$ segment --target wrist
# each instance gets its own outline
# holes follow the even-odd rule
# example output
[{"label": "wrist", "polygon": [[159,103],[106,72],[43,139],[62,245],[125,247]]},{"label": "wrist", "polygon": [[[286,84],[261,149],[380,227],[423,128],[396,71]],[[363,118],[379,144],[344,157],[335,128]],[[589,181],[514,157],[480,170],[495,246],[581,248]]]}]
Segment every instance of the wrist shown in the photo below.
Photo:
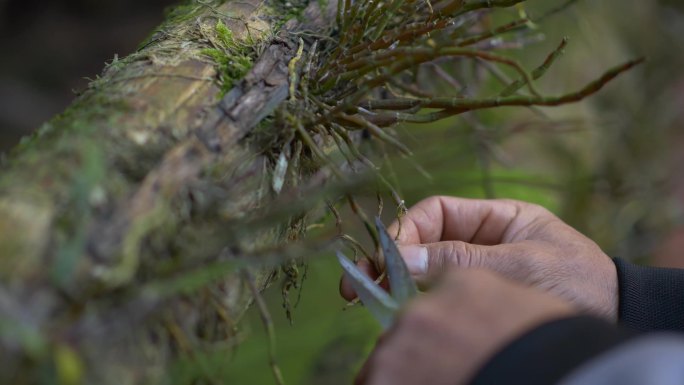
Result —
[{"label": "wrist", "polygon": [[617,268],[612,261],[608,267],[607,272],[602,283],[602,291],[604,294],[604,304],[599,315],[611,322],[615,323],[618,321],[619,303],[619,288]]}]

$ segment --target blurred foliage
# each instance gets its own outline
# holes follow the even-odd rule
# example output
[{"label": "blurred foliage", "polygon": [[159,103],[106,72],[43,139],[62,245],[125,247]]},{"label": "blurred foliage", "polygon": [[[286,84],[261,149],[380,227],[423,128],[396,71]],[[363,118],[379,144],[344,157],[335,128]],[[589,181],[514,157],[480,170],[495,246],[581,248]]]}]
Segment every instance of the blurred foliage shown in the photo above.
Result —
[{"label": "blurred foliage", "polygon": [[[335,257],[331,254],[315,257],[309,265],[308,279],[304,283],[299,305],[294,311],[294,325],[290,325],[281,306],[282,302],[280,288],[275,285],[265,294],[276,327],[278,360],[287,384],[350,384],[354,372],[373,345],[380,328],[368,313],[360,307],[344,310],[345,304],[337,295],[339,271]],[[215,379],[217,383],[243,384],[273,384],[273,376],[268,363],[268,339],[263,330],[257,309],[253,307],[241,326],[246,339],[231,351],[218,351],[199,357],[185,357],[176,365],[169,378],[173,384],[188,384],[190,379],[200,377]]]}]

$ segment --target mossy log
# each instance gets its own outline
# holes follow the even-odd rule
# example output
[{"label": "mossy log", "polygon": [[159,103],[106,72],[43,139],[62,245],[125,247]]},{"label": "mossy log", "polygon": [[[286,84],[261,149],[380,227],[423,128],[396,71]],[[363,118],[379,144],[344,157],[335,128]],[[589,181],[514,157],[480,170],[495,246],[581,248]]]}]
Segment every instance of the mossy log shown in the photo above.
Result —
[{"label": "mossy log", "polygon": [[[290,237],[292,220],[286,218],[268,227],[240,232],[225,223],[236,222],[274,199],[267,151],[246,138],[288,97],[288,63],[297,53],[296,31],[305,30],[313,33],[329,28],[331,20],[316,1],[290,10],[258,0],[230,1],[197,1],[191,1],[169,13],[167,21],[129,58],[115,59],[66,112],[53,119],[19,146],[3,162],[0,174],[0,383],[123,384],[148,384],[161,382],[174,355],[199,345],[231,344],[236,323],[253,298],[246,283],[233,271],[187,293],[156,284],[181,278],[191,268],[232,258]],[[263,288],[272,278],[272,269],[264,268],[254,274],[257,286]]]}]

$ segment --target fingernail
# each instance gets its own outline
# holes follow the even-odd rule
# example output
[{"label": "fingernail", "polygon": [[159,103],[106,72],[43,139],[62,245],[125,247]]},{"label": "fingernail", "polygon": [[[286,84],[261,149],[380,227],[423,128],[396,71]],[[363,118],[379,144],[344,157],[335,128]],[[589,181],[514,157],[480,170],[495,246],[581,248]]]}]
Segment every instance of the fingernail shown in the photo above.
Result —
[{"label": "fingernail", "polygon": [[406,245],[404,246],[399,246],[398,248],[401,254],[405,261],[410,273],[416,275],[426,274],[428,266],[428,255],[427,248],[422,246],[414,245]]}]

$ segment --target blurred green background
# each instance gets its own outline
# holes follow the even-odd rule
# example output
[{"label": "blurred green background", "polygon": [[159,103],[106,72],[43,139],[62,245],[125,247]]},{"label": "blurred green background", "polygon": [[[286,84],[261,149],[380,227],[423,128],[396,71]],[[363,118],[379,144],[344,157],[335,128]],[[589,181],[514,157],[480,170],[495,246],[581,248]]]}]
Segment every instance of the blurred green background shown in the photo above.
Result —
[{"label": "blurred green background", "polygon": [[[599,94],[575,105],[537,111],[520,108],[497,109],[455,118],[430,126],[409,126],[397,128],[406,143],[416,151],[416,159],[433,177],[425,179],[409,162],[393,161],[394,170],[407,206],[432,194],[523,199],[544,205],[596,241],[611,255],[662,265],[684,267],[684,160],[684,2],[644,0],[585,0],[540,24],[525,49],[507,51],[531,68],[539,64],[565,35],[571,39],[564,56],[538,84],[547,95],[576,89],[614,65],[639,56],[647,56],[649,62],[613,82]],[[84,86],[79,76],[94,76],[104,61],[131,51],[162,18],[163,0],[151,2],[75,1],[54,2],[50,7],[23,13],[20,1],[0,0],[0,41],[5,53],[0,71],[0,149],[11,147],[23,135],[69,103],[71,88]],[[276,325],[278,359],[287,383],[293,384],[348,384],[381,331],[359,305],[343,311],[345,304],[336,293],[340,270],[330,253],[311,258],[292,327],[284,315],[280,285],[274,284],[264,295]],[[268,361],[267,340],[257,310],[252,308],[240,328],[244,340],[239,346],[182,358],[169,374],[169,383],[186,384],[197,378],[244,385],[273,383]],[[529,0],[525,9],[532,17],[551,7],[549,0]],[[50,29],[73,28],[80,33],[48,37]],[[485,87],[500,87],[494,79],[485,81]],[[94,37],[86,40],[76,35],[85,35],[90,27]],[[62,15],[63,27],[54,24],[55,15]],[[36,20],[54,20],[49,29]],[[98,17],[111,21],[92,25]],[[120,4],[107,9],[104,3]],[[344,218],[353,226],[355,218]],[[52,63],[63,63],[52,69]]]}]

